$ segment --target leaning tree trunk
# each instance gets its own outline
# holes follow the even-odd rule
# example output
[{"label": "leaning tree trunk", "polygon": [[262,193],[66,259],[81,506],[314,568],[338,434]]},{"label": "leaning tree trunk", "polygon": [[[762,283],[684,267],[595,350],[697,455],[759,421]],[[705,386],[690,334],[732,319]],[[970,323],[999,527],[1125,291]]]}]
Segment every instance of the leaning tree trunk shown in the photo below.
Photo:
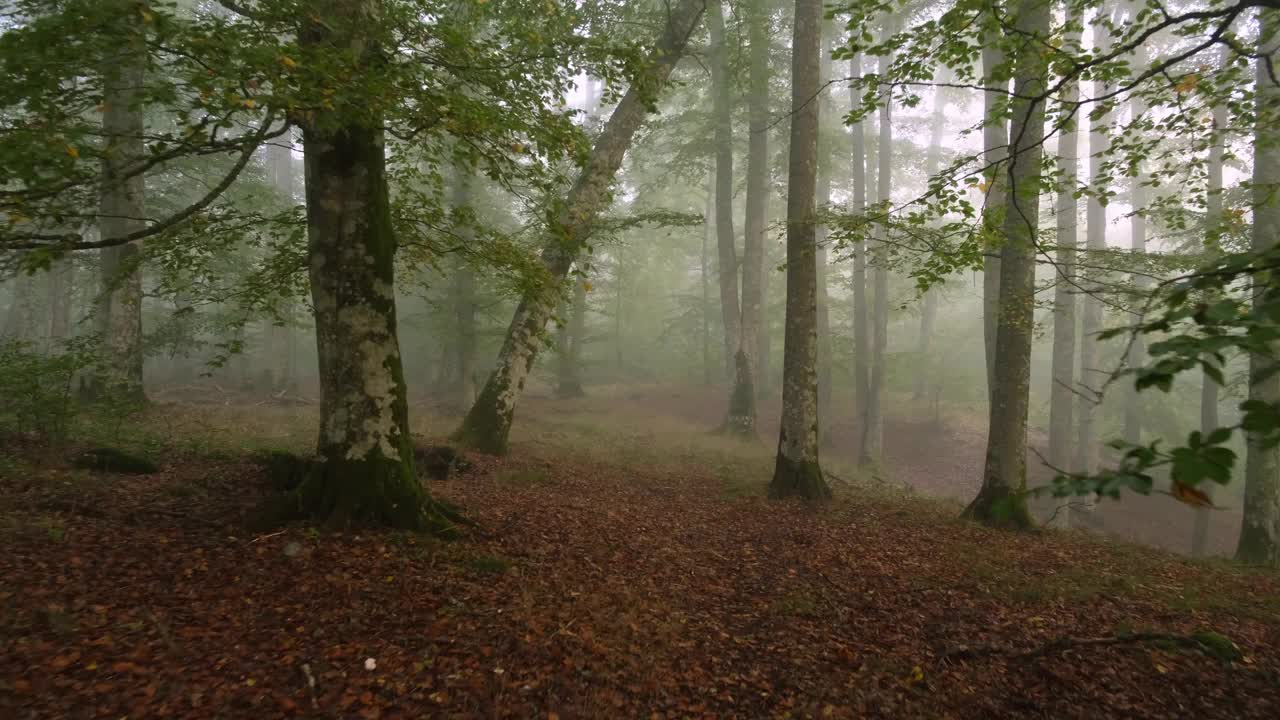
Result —
[{"label": "leaning tree trunk", "polygon": [[1009,141],[1008,124],[1003,112],[1008,96],[1008,81],[1003,78],[997,79],[996,71],[1005,63],[1004,53],[998,44],[1000,31],[990,27],[987,32],[991,33],[981,52],[984,91],[983,158],[988,179],[986,183],[984,208],[982,216],[984,242],[983,277],[983,317],[985,360],[989,401],[995,382],[995,362],[1001,254],[997,242],[1001,237],[1001,230],[1006,204],[1006,192],[1002,182],[1006,169],[1005,160]]},{"label": "leaning tree trunk", "polygon": [[[913,385],[913,400],[919,401],[925,397],[927,379],[931,374],[929,360],[930,347],[938,310],[940,288],[930,287],[924,294],[922,301],[920,329],[917,346],[917,365]],[[951,81],[945,66],[940,75],[940,83],[936,86],[934,91],[930,125],[930,140],[925,163],[925,180],[926,186],[938,171],[941,163],[941,146],[946,117],[945,113],[946,105],[944,90],[945,83]]]},{"label": "leaning tree trunk", "polygon": [[[873,465],[879,461],[883,446],[885,363],[888,339],[888,274],[886,246],[888,234],[886,214],[891,200],[892,178],[892,100],[890,90],[885,90],[882,95],[879,117],[878,182],[878,220],[875,227],[876,243],[874,249],[877,256],[873,274],[874,306],[873,310],[871,359],[866,408],[861,421],[859,465]],[[885,20],[884,35],[887,39],[896,32],[896,18],[890,17]],[[881,55],[880,60],[880,75],[885,75],[892,61],[891,55]]]},{"label": "leaning tree trunk", "polygon": [[[1272,70],[1270,60],[1280,48],[1280,10],[1268,9],[1260,12],[1260,38],[1257,65],[1256,121],[1254,150],[1253,193],[1254,214],[1252,248],[1254,252],[1272,252],[1280,242],[1280,124],[1280,87]],[[1280,446],[1267,442],[1266,434],[1249,433],[1247,440],[1246,481],[1241,532],[1236,552],[1236,560],[1280,569]],[[1280,359],[1280,343],[1272,343],[1269,354],[1250,354],[1249,400],[1276,406],[1280,401],[1280,374],[1275,371]],[[1253,291],[1254,309],[1260,314],[1280,300],[1280,283],[1257,282]]]},{"label": "leaning tree trunk", "polygon": [[796,496],[816,501],[832,495],[819,465],[816,359],[816,219],[815,202],[819,108],[813,100],[818,93],[822,0],[796,0],[792,52],[792,111],[788,176],[787,222],[787,292],[783,379],[783,402],[780,434],[774,474],[768,490],[771,498]]},{"label": "leaning tree trunk", "polygon": [[[103,164],[99,227],[101,239],[107,241],[128,235],[145,226],[145,191],[143,174],[131,170],[145,155],[143,135],[144,131],[143,85],[147,54],[142,20],[129,3],[120,2],[121,21],[129,24],[127,38],[116,55],[110,58],[104,68],[103,132],[106,145]],[[134,244],[103,248],[100,254],[101,293],[97,310],[98,328],[103,350],[103,365],[95,381],[94,393],[99,399],[129,403],[144,402],[142,334],[140,252]]]},{"label": "leaning tree trunk", "polygon": [[718,275],[727,379],[733,385],[736,375],[735,357],[742,340],[738,277],[738,268],[733,219],[733,150],[730,81],[728,63],[728,52],[722,2],[712,2],[708,4],[707,17],[711,41],[711,55],[710,60],[712,77],[715,174],[715,225],[717,241]]},{"label": "leaning tree trunk", "polygon": [[[1070,470],[1075,372],[1076,320],[1075,258],[1078,242],[1078,203],[1075,195],[1078,181],[1078,129],[1073,119],[1064,119],[1059,134],[1058,160],[1060,172],[1055,208],[1056,236],[1055,280],[1054,289],[1048,462],[1056,472]],[[1068,80],[1062,89],[1062,102],[1069,105],[1078,99],[1078,81]],[[1078,30],[1071,30],[1064,39],[1067,47],[1079,44],[1080,34]],[[1059,511],[1056,516],[1059,528],[1070,525],[1070,511]],[[1073,25],[1072,11],[1068,9],[1067,26]]]},{"label": "leaning tree trunk", "polygon": [[636,80],[615,109],[597,140],[589,161],[554,217],[541,258],[547,277],[544,282],[524,295],[513,317],[495,367],[454,438],[461,443],[494,454],[505,454],[515,407],[536,356],[539,338],[552,314],[558,294],[558,284],[564,280],[574,258],[581,252],[597,215],[607,204],[613,179],[633,136],[645,119],[651,98],[663,88],[703,13],[705,0],[683,0],[669,14],[667,24],[646,64],[643,77]]},{"label": "leaning tree trunk", "polygon": [[[1219,102],[1213,109],[1213,137],[1206,168],[1207,180],[1205,229],[1206,247],[1215,253],[1219,247],[1223,216],[1223,173],[1228,121],[1227,107]],[[1200,430],[1203,436],[1207,436],[1221,426],[1218,407],[1219,403],[1220,386],[1210,374],[1201,372],[1202,385],[1200,403]],[[1193,557],[1206,557],[1208,548],[1210,508],[1200,507],[1196,509],[1192,534],[1191,553]],[[1211,500],[1213,496],[1213,483],[1206,483],[1200,488]],[[1223,47],[1220,66],[1225,66],[1230,57],[1228,48]]]},{"label": "leaning tree trunk", "polygon": [[[853,247],[854,256],[852,275],[854,366],[854,416],[865,424],[869,390],[869,339],[866,282],[866,239],[860,234]],[[865,216],[867,193],[867,159],[864,123],[860,120],[852,126],[851,178],[853,187],[850,207],[852,214]],[[857,80],[861,77],[862,56],[858,54],[849,60],[849,73],[851,78],[850,97],[851,107],[857,107],[862,100],[859,93]]]},{"label": "leaning tree trunk", "polygon": [[1015,31],[1027,40],[1015,59],[1016,71],[1009,167],[1008,208],[1005,216],[1001,266],[995,369],[983,486],[963,514],[990,526],[1024,529],[1034,525],[1025,498],[1027,425],[1033,333],[1035,248],[1039,219],[1039,193],[1045,113],[1043,101],[1031,99],[1043,92],[1047,81],[1047,65],[1034,38],[1048,38],[1050,18],[1049,4],[1042,0],[1021,0],[1016,11]]},{"label": "leaning tree trunk", "polygon": [[[304,128],[306,206],[308,219],[308,259],[315,324],[320,388],[320,426],[315,463],[297,492],[301,510],[309,516],[337,526],[370,525],[417,529],[428,528],[438,519],[415,472],[402,363],[397,337],[394,268],[396,244],[388,199],[382,119],[366,109],[364,122],[357,123],[341,109],[326,117],[320,114]],[[381,8],[377,0],[324,0],[316,10],[318,20],[309,24],[299,41],[338,54],[352,53],[351,82],[358,82],[380,55],[362,28],[378,20]]]}]

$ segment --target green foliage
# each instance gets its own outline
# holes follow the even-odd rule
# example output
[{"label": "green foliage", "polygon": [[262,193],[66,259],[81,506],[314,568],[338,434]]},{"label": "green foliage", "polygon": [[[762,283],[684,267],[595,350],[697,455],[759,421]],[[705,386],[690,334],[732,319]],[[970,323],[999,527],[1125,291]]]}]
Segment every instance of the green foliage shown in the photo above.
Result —
[{"label": "green foliage", "polygon": [[88,343],[75,343],[60,349],[43,351],[29,341],[0,342],[0,409],[0,427],[7,425],[16,432],[33,432],[55,441],[64,439],[77,408],[74,395],[74,381],[77,375],[89,369],[94,363],[92,348]]}]

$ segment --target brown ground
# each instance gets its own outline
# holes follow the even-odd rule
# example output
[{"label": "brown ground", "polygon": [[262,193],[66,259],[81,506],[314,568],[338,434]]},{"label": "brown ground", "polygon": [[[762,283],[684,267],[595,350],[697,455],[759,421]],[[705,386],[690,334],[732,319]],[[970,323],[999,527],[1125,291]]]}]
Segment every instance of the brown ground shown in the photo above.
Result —
[{"label": "brown ground", "polygon": [[[311,412],[264,407],[162,406],[151,411],[142,428],[170,438],[157,476],[121,477],[70,471],[37,448],[10,441],[0,477],[0,718],[318,718],[1127,717],[1275,718],[1280,714],[1280,580],[1274,573],[1201,563],[1070,533],[1011,535],[956,522],[953,505],[915,499],[876,482],[837,485],[840,501],[818,509],[760,498],[771,449],[743,449],[700,433],[719,416],[710,399],[682,390],[648,388],[565,402],[534,398],[523,410],[511,458],[477,458],[470,472],[431,489],[465,508],[480,525],[454,543],[382,532],[247,531],[244,518],[265,492],[259,471],[243,459],[245,446],[307,444]],[[889,460],[951,456],[956,443],[891,432]],[[912,464],[911,482],[964,483],[966,464]],[[1191,635],[1208,629],[1228,639],[1241,654],[1225,660],[1217,636]],[[444,420],[423,416],[426,435],[448,429]],[[1133,632],[1168,634],[1173,640],[1140,640]]]}]

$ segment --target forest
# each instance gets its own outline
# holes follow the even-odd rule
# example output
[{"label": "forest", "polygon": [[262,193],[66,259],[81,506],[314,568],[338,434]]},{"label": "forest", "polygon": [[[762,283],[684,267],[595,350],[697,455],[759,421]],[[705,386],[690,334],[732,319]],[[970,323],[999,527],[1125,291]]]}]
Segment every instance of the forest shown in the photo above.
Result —
[{"label": "forest", "polygon": [[1277,718],[1280,706],[1280,0],[0,0],[0,718]]}]

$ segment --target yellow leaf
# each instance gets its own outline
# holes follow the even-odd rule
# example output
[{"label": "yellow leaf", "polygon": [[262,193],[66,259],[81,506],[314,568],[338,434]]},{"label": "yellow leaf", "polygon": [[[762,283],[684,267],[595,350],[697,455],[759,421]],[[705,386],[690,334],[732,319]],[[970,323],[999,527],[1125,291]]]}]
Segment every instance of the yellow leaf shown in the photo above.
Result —
[{"label": "yellow leaf", "polygon": [[1195,88],[1198,82],[1199,78],[1196,73],[1187,73],[1175,86],[1175,91],[1181,94],[1189,92]]},{"label": "yellow leaf", "polygon": [[582,284],[585,291],[590,292],[593,288],[593,284],[588,281],[584,281]]},{"label": "yellow leaf", "polygon": [[256,103],[252,98],[247,98],[240,103],[246,108],[252,109],[256,107]]},{"label": "yellow leaf", "polygon": [[297,63],[291,58],[287,56],[282,56],[279,58],[279,62],[286,67],[291,69],[296,67]]},{"label": "yellow leaf", "polygon": [[988,191],[989,185],[987,182],[984,181],[977,184],[977,189],[984,194]]},{"label": "yellow leaf", "polygon": [[66,151],[67,155],[74,159],[79,157],[79,152],[77,148],[71,145],[66,145]]}]

